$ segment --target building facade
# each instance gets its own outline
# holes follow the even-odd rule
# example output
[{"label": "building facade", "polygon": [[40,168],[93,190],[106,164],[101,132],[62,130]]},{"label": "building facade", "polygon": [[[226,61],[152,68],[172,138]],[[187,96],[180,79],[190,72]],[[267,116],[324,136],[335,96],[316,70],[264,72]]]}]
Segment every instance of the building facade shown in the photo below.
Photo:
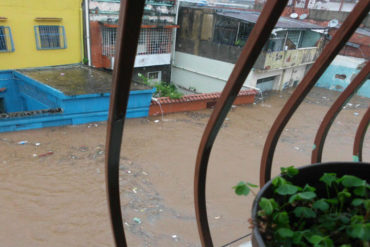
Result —
[{"label": "building facade", "polygon": [[[141,73],[152,81],[170,81],[170,70],[172,45],[174,33],[174,29],[177,28],[176,21],[176,0],[148,0],[145,5],[143,18],[134,67],[134,80],[138,80],[138,74]],[[89,0],[89,7],[91,59],[91,64],[93,67],[100,68],[112,69],[115,61],[115,49],[117,33],[118,17],[120,5],[120,0]]]},{"label": "building facade", "polygon": [[83,56],[83,30],[81,0],[65,0],[61,1],[57,0],[0,0],[0,70],[24,68],[80,63]]},{"label": "building facade", "polygon": [[[184,91],[189,93],[194,92],[205,93],[222,91],[249,35],[259,16],[259,12],[243,11],[237,11],[207,8],[179,7],[179,22],[180,28],[177,35],[176,48],[172,68],[172,76],[171,81]],[[297,85],[320,53],[324,40],[325,28],[309,23],[302,22],[297,20],[281,17],[269,39],[247,78],[244,84],[245,88],[259,88],[263,90],[278,90]]]}]

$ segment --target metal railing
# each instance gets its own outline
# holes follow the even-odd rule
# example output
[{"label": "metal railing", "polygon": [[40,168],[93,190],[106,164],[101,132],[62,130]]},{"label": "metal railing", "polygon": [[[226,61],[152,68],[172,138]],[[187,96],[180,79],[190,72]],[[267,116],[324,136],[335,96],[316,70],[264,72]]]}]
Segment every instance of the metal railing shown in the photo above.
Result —
[{"label": "metal railing", "polygon": [[[118,171],[122,137],[132,73],[139,35],[140,24],[145,0],[128,0],[122,2],[119,24],[120,28],[118,36],[116,62],[113,75],[113,83],[107,134],[106,180],[108,200],[113,231],[116,246],[127,246],[123,228],[120,201]],[[200,239],[203,246],[213,246],[213,244],[208,222],[205,193],[208,163],[213,144],[231,106],[258,56],[269,37],[288,0],[268,0],[259,18],[250,35],[208,122],[198,149],[194,179],[194,186],[195,208]],[[357,5],[330,42],[325,48],[317,60],[312,66],[278,115],[268,135],[263,151],[260,169],[260,186],[264,185],[271,177],[271,167],[276,146],[282,131],[294,113],[320,77],[366,16],[370,8],[370,0],[361,0]],[[329,111],[318,131],[315,141],[317,147],[313,153],[313,161],[320,160],[320,156],[325,137],[331,123],[345,102],[369,75],[369,61],[346,90],[342,93]],[[354,154],[361,161],[362,146],[367,127],[370,120],[370,110],[368,110],[360,123],[355,137]]]}]

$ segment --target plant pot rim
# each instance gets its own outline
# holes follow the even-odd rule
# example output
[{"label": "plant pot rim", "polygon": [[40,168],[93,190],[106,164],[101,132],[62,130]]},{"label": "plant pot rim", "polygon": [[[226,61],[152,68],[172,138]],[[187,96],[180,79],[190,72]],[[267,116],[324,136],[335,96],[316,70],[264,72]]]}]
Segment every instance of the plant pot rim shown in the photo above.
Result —
[{"label": "plant pot rim", "polygon": [[[352,166],[365,167],[370,167],[370,163],[362,162],[341,162],[328,162],[318,163],[302,166],[297,168],[300,172],[296,176],[300,177],[301,171],[316,170],[324,169],[337,168],[337,169]],[[268,181],[260,190],[257,194],[253,202],[252,207],[252,214],[251,216],[254,223],[257,219],[257,215],[259,208],[258,204],[261,198],[272,185],[272,180],[276,177],[281,176],[278,175]],[[256,224],[254,224],[252,238],[252,243],[256,242],[260,246],[265,246],[264,241],[260,233]],[[366,175],[370,178],[370,173]],[[335,172],[334,170],[329,172]],[[327,172],[329,171],[324,171]]]}]

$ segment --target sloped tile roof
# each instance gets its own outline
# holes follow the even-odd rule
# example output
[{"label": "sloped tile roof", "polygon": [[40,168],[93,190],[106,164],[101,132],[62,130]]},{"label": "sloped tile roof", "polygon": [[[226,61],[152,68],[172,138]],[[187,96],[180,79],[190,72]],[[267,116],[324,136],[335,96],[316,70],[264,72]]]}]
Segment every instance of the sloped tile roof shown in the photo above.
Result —
[{"label": "sloped tile roof", "polygon": [[[168,97],[161,97],[156,99],[159,103],[163,105],[164,104],[179,103],[183,103],[195,101],[208,100],[215,100],[221,97],[221,93],[217,92],[218,93],[206,93],[198,94],[186,95],[182,97],[179,99],[171,99]],[[241,90],[237,96],[241,96],[256,95],[258,91],[250,89],[252,90]],[[156,101],[152,100],[151,104],[157,104]]]}]

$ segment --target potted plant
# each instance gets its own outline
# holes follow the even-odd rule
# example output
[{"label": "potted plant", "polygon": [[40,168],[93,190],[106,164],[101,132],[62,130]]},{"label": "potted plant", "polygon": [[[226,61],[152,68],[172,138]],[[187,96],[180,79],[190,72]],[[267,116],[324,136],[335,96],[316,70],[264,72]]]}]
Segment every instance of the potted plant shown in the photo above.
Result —
[{"label": "potted plant", "polygon": [[[281,175],[274,178],[264,185],[255,198],[252,211],[253,232],[252,241],[253,246],[304,246],[327,247],[338,246],[342,247],[357,246],[369,247],[370,241],[370,164],[362,163],[340,163],[325,163],[315,164],[299,168],[290,167],[281,169]],[[248,183],[241,182],[233,187],[238,195],[247,195],[255,185]]]}]

